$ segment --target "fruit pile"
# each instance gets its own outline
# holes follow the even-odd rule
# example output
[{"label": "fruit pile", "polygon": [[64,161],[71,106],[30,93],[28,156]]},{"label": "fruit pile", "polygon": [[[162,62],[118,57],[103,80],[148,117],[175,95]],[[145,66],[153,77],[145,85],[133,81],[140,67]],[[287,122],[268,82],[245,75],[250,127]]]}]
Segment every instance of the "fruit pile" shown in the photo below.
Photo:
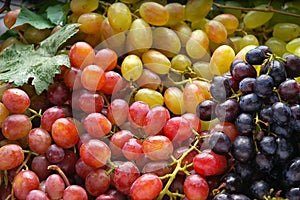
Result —
[{"label": "fruit pile", "polygon": [[67,3],[51,2],[33,10],[25,8],[8,11],[5,15],[4,23],[9,30],[1,36],[0,61],[0,199],[34,200],[38,199],[89,200],[163,200],[168,199],[201,200],[300,199],[300,39],[300,6],[298,1],[255,1],[251,3],[236,1],[218,1],[206,0],[170,1],[124,0],[118,1],[72,0]]}]

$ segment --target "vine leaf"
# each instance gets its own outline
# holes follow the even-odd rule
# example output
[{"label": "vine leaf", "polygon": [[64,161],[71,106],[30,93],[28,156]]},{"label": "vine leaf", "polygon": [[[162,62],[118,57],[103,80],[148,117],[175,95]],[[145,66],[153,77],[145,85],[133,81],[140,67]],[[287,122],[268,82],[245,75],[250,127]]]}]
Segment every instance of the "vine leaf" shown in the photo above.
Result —
[{"label": "vine leaf", "polygon": [[78,32],[78,28],[79,24],[68,24],[54,34],[42,41],[39,48],[35,51],[34,45],[25,45],[15,44],[8,48],[4,50],[0,58],[0,82],[7,82],[12,83],[16,86],[21,86],[26,83],[30,80],[35,89],[37,94],[41,94],[45,90],[46,90],[51,83],[53,83],[53,78],[56,74],[60,73],[60,66],[63,65],[70,67],[70,63],[68,55],[64,54],[57,54],[59,47],[64,43],[71,37]]}]

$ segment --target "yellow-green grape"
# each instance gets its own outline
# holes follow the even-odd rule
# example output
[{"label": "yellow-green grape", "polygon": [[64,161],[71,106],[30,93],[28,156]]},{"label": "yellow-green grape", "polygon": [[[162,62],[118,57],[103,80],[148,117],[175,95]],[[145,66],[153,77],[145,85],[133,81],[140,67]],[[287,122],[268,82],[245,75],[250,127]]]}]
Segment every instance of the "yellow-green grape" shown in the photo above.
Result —
[{"label": "yellow-green grape", "polygon": [[235,54],[234,50],[229,46],[227,45],[220,45],[213,53],[210,61],[209,68],[210,72],[215,75],[221,75],[229,71],[230,65],[233,60],[234,60]]},{"label": "yellow-green grape", "polygon": [[183,54],[179,54],[175,56],[174,56],[171,61],[171,67],[176,70],[183,71],[188,67],[191,67],[192,65],[192,63],[189,57]]},{"label": "yellow-green grape", "polygon": [[125,31],[129,29],[132,21],[131,11],[129,9],[127,5],[121,2],[117,2],[110,5],[107,12],[107,17],[110,23],[112,28],[118,32],[120,32]]},{"label": "yellow-green grape", "polygon": [[180,40],[182,48],[183,47],[185,47],[187,41],[190,37],[192,33],[192,30],[189,25],[188,26],[185,22],[181,22],[176,25],[171,27],[171,29],[175,31],[178,36]]},{"label": "yellow-green grape", "polygon": [[165,6],[169,14],[169,18],[167,24],[166,22],[165,26],[173,26],[184,20],[184,15],[185,9],[183,5],[178,3],[170,3]]},{"label": "yellow-green grape", "polygon": [[188,21],[196,21],[200,18],[204,18],[209,12],[213,4],[213,0],[190,0],[186,3],[185,8],[185,19]]},{"label": "yellow-green grape", "polygon": [[176,115],[180,115],[184,113],[185,112],[183,100],[183,93],[179,88],[175,87],[168,87],[164,93],[164,101],[166,106],[172,113]]},{"label": "yellow-green grape", "polygon": [[227,31],[225,26],[220,22],[216,20],[210,20],[205,24],[204,28],[204,32],[205,31],[209,39],[214,42],[219,44],[223,42],[227,39]]},{"label": "yellow-green grape", "polygon": [[172,29],[164,27],[158,27],[153,30],[153,47],[162,52],[168,57],[172,57],[180,52],[181,48],[181,43],[179,38],[175,31],[172,30]]},{"label": "yellow-green grape", "polygon": [[296,49],[300,46],[300,38],[296,38],[290,41],[286,44],[286,50],[291,53],[294,53]]},{"label": "yellow-green grape", "polygon": [[249,45],[257,45],[258,47],[259,43],[259,42],[255,35],[249,34],[244,36],[243,36],[241,41],[239,42],[240,46],[239,48],[241,49]]},{"label": "yellow-green grape", "polygon": [[295,49],[294,54],[298,56],[300,56],[300,47],[299,47]]},{"label": "yellow-green grape", "polygon": [[209,62],[198,61],[193,64],[193,68],[196,74],[199,76],[208,80],[211,80],[212,79],[214,75],[210,72],[209,67]]},{"label": "yellow-green grape", "polygon": [[196,84],[192,83],[188,83],[183,90],[183,101],[185,108],[185,109],[187,112],[196,114],[196,108],[199,103],[205,100],[205,98],[203,93],[201,89]]},{"label": "yellow-green grape", "polygon": [[79,14],[91,12],[97,9],[98,8],[99,0],[72,0],[70,3],[70,8],[73,13],[75,13]]},{"label": "yellow-green grape", "polygon": [[127,4],[131,4],[136,3],[142,0],[119,0],[122,2]]},{"label": "yellow-green grape", "polygon": [[101,27],[102,23],[105,18],[103,15],[97,13],[91,12],[89,13],[85,13],[80,15],[77,21],[80,25],[79,30],[83,32],[83,33],[90,34],[97,34],[101,32]]},{"label": "yellow-green grape", "polygon": [[155,73],[148,69],[145,69],[144,67],[142,74],[138,80],[136,81],[139,86],[145,88],[149,88],[155,90],[159,87],[161,83],[161,79],[159,75]]},{"label": "yellow-green grape", "polygon": [[273,36],[286,42],[291,40],[299,36],[300,32],[300,28],[299,25],[292,23],[277,23],[273,28]]},{"label": "yellow-green grape", "polygon": [[[223,9],[224,13],[226,13],[231,14],[235,16],[239,19],[240,19],[242,12],[242,10],[240,9],[233,9],[229,8],[225,8]],[[225,1],[225,6],[229,6],[228,7],[232,6],[239,7],[243,7],[240,2],[236,1]]]},{"label": "yellow-green grape", "polygon": [[201,120],[201,131],[211,130],[211,128],[215,125],[221,121],[217,118],[214,119],[209,121],[207,121]]},{"label": "yellow-green grape", "polygon": [[199,59],[203,57],[207,54],[208,54],[209,43],[209,39],[207,35],[204,31],[200,30],[194,30],[191,35],[191,36],[187,42],[186,45],[186,51],[188,55],[189,56],[194,59]]},{"label": "yellow-green grape", "polygon": [[158,74],[166,74],[168,73],[170,68],[171,68],[171,63],[169,59],[163,54],[160,52],[156,50],[151,50],[153,49],[149,50],[142,55],[142,61],[145,67],[146,67],[150,70]]},{"label": "yellow-green grape", "polygon": [[205,26],[210,20],[206,18],[200,18],[196,21],[192,21],[191,24],[191,29],[194,30],[199,29],[204,30]]},{"label": "yellow-green grape", "polygon": [[[273,17],[274,13],[272,12],[254,11],[250,11],[244,16],[243,21],[244,23],[246,28],[253,29],[259,27],[263,25],[267,22]],[[261,5],[257,6],[254,8],[266,9],[267,7],[266,3]]]},{"label": "yellow-green grape", "polygon": [[151,28],[147,22],[140,18],[138,18],[133,21],[130,28],[128,32],[127,41],[128,42],[131,44],[132,48],[131,50],[134,50],[145,51],[151,48],[153,41],[152,32]]},{"label": "yellow-green grape", "polygon": [[234,46],[234,50],[236,54],[237,53],[239,52],[241,48],[240,47],[240,43],[242,39],[242,37],[238,36],[234,36],[229,38],[232,42]]},{"label": "yellow-green grape", "polygon": [[135,95],[134,99],[136,100],[134,101],[142,101],[148,104],[150,107],[151,108],[158,105],[163,106],[164,104],[164,98],[161,93],[158,92],[152,89],[146,88],[141,88],[143,89],[139,89]]},{"label": "yellow-green grape", "polygon": [[168,22],[169,18],[169,13],[167,9],[162,5],[158,3],[154,2],[145,2],[143,3],[142,3],[139,9],[140,16],[148,23],[155,26],[162,26],[166,24]]},{"label": "yellow-green grape", "polygon": [[132,54],[125,57],[121,65],[121,72],[123,77],[128,81],[136,81],[141,75],[143,71],[143,64],[141,60],[138,56]]},{"label": "yellow-green grape", "polygon": [[256,45],[249,45],[244,47],[236,54],[236,55],[234,59],[235,60],[240,59],[246,61],[245,56],[248,51],[255,48],[256,47],[258,46]]},{"label": "yellow-green grape", "polygon": [[278,56],[282,56],[287,50],[286,49],[286,45],[288,45],[284,41],[274,37],[272,37],[268,39],[265,43],[265,45],[267,45],[272,51],[272,52]]},{"label": "yellow-green grape", "polygon": [[216,20],[222,23],[225,27],[227,31],[227,34],[231,34],[235,32],[239,25],[239,21],[238,18],[231,14],[220,14],[216,16],[212,19],[215,20]]}]

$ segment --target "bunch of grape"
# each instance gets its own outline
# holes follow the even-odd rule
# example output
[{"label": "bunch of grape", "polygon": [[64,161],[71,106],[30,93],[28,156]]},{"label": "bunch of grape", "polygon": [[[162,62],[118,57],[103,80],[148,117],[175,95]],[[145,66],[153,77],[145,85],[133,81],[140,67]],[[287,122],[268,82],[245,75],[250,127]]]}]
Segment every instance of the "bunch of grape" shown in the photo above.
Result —
[{"label": "bunch of grape", "polygon": [[[153,1],[125,0],[109,3],[96,0],[71,0],[68,23],[80,23],[79,32],[66,45],[71,67],[61,66],[61,73],[56,75],[48,90],[37,96],[32,85],[28,84],[16,89],[11,83],[0,84],[0,199],[16,198],[20,200],[47,199],[82,200],[89,199],[102,200],[113,199],[118,200],[187,199],[191,200],[220,199],[299,199],[300,187],[299,131],[300,125],[300,83],[296,80],[300,75],[300,57],[296,55],[299,28],[296,22],[274,26],[271,34],[290,43],[280,47],[287,47],[282,53],[269,41],[259,42],[259,38],[251,33],[261,30],[274,17],[272,12],[251,11],[244,15],[238,10],[227,9],[210,17],[213,0],[191,0],[180,3]],[[36,44],[61,27],[43,31],[42,38],[29,37],[29,33],[37,33],[28,25],[16,28],[27,42]],[[20,10],[8,12],[4,22],[9,29],[15,22]],[[20,40],[10,39],[2,43],[2,49]],[[294,31],[287,37],[291,27]],[[239,36],[247,31],[247,36]],[[266,8],[265,4],[257,8]]]}]

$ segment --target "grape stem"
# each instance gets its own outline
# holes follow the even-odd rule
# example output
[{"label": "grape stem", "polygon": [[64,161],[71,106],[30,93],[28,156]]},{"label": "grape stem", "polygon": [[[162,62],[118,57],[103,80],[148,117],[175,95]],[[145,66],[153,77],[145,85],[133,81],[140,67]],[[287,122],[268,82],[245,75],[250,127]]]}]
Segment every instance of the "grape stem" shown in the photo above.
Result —
[{"label": "grape stem", "polygon": [[213,4],[217,7],[219,8],[223,8],[234,9],[245,11],[257,11],[266,12],[270,12],[286,15],[295,17],[299,17],[300,19],[300,15],[299,14],[291,13],[287,12],[274,9],[270,8],[269,6],[264,9],[260,8],[252,8],[244,7],[234,6],[230,6],[224,5],[217,3],[214,2]]}]

